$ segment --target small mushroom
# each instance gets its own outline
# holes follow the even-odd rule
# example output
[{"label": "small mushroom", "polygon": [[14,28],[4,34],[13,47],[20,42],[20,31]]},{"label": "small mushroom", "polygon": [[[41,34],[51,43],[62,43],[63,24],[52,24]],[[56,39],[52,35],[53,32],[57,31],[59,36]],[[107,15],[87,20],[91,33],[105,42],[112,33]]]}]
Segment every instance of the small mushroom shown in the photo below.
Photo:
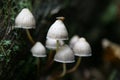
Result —
[{"label": "small mushroom", "polygon": [[32,55],[35,57],[46,57],[46,52],[45,47],[40,43],[42,42],[36,42],[32,48],[31,49]]},{"label": "small mushroom", "polygon": [[73,49],[75,56],[79,56],[78,57],[77,61],[74,67],[67,71],[67,73],[70,73],[76,70],[80,64],[81,58],[81,57],[85,57],[93,55],[91,53],[91,48],[89,44],[86,40],[86,39],[82,37],[77,41],[79,42],[76,42],[73,48]]},{"label": "small mushroom", "polygon": [[34,17],[28,8],[26,8],[22,9],[22,10],[17,16],[15,20],[15,28],[19,28],[30,29],[35,28],[35,18]]},{"label": "small mushroom", "polygon": [[28,37],[32,44],[33,43],[34,45],[35,42],[32,37],[28,29],[32,29],[35,28],[35,18],[34,17],[28,8],[26,8],[22,9],[22,10],[17,16],[15,20],[15,28],[21,28],[26,29],[26,32]]},{"label": "small mushroom", "polygon": [[47,55],[46,54],[46,50],[44,46],[43,46],[41,42],[36,42],[32,48],[31,49],[32,54],[34,57],[38,57],[35,59],[37,59],[37,75],[39,78],[40,65],[40,58],[39,57],[46,57]]},{"label": "small mushroom", "polygon": [[89,44],[86,40],[86,39],[82,37],[82,39],[81,37],[75,45],[74,44],[73,50],[75,55],[78,56],[82,57],[87,56],[91,56],[92,55],[91,52],[91,48]]},{"label": "small mushroom", "polygon": [[69,46],[65,45],[61,47],[56,54],[54,58],[54,61],[58,62],[63,63],[63,72],[57,77],[63,77],[66,73],[66,63],[71,63],[75,62],[74,57],[73,51],[72,50]]},{"label": "small mushroom", "polygon": [[72,63],[76,60],[74,60],[74,56],[73,52],[69,46],[67,45],[65,45],[61,47],[56,54],[54,58],[54,62],[55,61],[63,63]]},{"label": "small mushroom", "polygon": [[47,34],[47,39],[51,39],[62,40],[68,40],[68,33],[66,28],[63,22],[59,17],[58,20],[55,21],[50,27]]}]

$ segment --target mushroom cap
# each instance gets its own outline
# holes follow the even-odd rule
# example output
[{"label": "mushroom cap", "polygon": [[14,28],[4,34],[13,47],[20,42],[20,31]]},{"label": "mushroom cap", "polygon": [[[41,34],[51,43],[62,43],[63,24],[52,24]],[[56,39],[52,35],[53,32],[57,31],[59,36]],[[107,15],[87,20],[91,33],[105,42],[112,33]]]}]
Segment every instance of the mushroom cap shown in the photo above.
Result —
[{"label": "mushroom cap", "polygon": [[76,42],[73,48],[73,49],[75,56],[83,57],[86,56],[91,56],[92,55],[91,52],[91,48],[89,44],[85,39],[85,37],[84,39],[83,37],[79,39],[78,42]]},{"label": "mushroom cap", "polygon": [[28,8],[26,8],[22,9],[22,10],[17,16],[15,20],[15,28],[21,28],[28,29],[35,28],[35,18],[34,17]]},{"label": "mushroom cap", "polygon": [[73,51],[72,50],[69,46],[65,45],[60,48],[59,49],[54,58],[54,61],[64,63],[71,63],[75,62],[74,57]]},{"label": "mushroom cap", "polygon": [[79,36],[78,35],[74,35],[71,39],[69,43],[69,45],[72,49],[74,47],[75,43],[79,40]]},{"label": "mushroom cap", "polygon": [[36,42],[35,44],[31,49],[32,55],[35,57],[46,57],[46,52],[45,48],[42,44],[41,42]]},{"label": "mushroom cap", "polygon": [[110,46],[110,43],[113,43],[111,42],[107,39],[103,39],[102,42],[102,46],[104,49]]},{"label": "mushroom cap", "polygon": [[[56,50],[57,46],[56,47],[57,43],[57,40],[53,39],[47,39],[46,42],[46,46],[49,50],[50,49]],[[59,47],[63,46],[64,44],[65,43],[61,40],[59,40]]]},{"label": "mushroom cap", "polygon": [[68,33],[66,28],[63,22],[61,21],[63,20],[56,20],[50,27],[47,34],[47,39],[48,39],[52,38],[50,39],[63,40],[68,40]]}]

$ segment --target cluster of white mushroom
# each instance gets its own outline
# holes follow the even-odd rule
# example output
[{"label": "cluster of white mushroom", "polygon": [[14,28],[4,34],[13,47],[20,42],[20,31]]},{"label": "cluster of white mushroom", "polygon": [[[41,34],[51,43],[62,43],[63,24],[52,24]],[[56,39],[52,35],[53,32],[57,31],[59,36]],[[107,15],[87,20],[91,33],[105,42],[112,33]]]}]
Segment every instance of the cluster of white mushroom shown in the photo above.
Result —
[{"label": "cluster of white mushroom", "polygon": [[[51,25],[49,30],[48,31],[47,35],[46,46],[49,49],[53,49],[53,50],[55,49],[56,51],[57,47],[57,40],[58,42],[59,48],[54,58],[55,61],[65,63],[70,63],[74,62],[74,55],[77,56],[81,57],[84,56],[91,56],[91,48],[89,44],[86,40],[86,39],[82,37],[80,39],[79,36],[76,35],[70,40],[69,45],[65,44],[63,40],[67,40],[68,38],[68,33],[66,28],[63,22],[61,22],[63,21],[59,19],[57,20]],[[34,57],[34,55],[38,55],[39,56],[35,56],[38,57],[44,55],[46,55],[45,50],[45,48],[42,47],[44,46],[39,43],[41,42],[37,42],[33,47],[31,50],[31,51]],[[38,44],[39,46],[37,46]],[[39,49],[37,48],[39,47]],[[44,50],[42,50],[43,48]]]},{"label": "cluster of white mushroom", "polygon": [[[56,53],[54,57],[54,61],[60,62],[63,63],[71,63],[75,62],[75,56],[83,57],[86,56],[91,56],[91,48],[89,44],[86,40],[86,39],[82,37],[80,39],[80,37],[76,35],[72,37],[69,43],[69,45],[65,44],[64,40],[68,40],[68,32],[63,22],[64,17],[57,17],[57,19],[50,27],[47,34],[46,39],[47,39],[46,42],[46,47],[49,49],[56,50]],[[14,27],[18,28],[22,28],[27,29],[35,28],[35,20],[31,12],[26,8],[24,9],[20,12],[16,18],[15,22],[16,26]],[[28,37],[33,41],[31,42],[35,43],[33,47],[31,49],[32,55],[36,57],[45,57],[47,56],[45,47],[43,45],[41,42],[35,42],[30,38],[32,37]],[[28,34],[29,36],[31,35],[29,34]]]}]

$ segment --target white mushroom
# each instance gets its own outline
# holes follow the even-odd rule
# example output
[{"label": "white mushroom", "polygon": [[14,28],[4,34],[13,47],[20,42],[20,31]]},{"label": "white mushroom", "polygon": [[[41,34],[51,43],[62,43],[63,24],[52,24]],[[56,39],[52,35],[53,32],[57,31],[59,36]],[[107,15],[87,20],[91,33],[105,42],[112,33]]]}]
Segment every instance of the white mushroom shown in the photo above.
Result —
[{"label": "white mushroom", "polygon": [[63,70],[61,74],[56,77],[63,77],[66,73],[66,63],[71,63],[75,62],[74,57],[74,56],[73,52],[69,46],[65,45],[61,47],[57,52],[54,58],[54,61],[59,62],[63,64]]},{"label": "white mushroom", "polygon": [[77,41],[79,42],[76,42],[73,48],[74,53],[75,55],[80,57],[87,56],[91,56],[92,55],[91,52],[91,48],[89,44],[85,39],[86,38],[81,38]]},{"label": "white mushroom", "polygon": [[66,28],[63,22],[61,21],[63,20],[56,20],[50,27],[47,34],[47,39],[51,39],[62,40],[67,40],[68,38],[68,33]]},{"label": "white mushroom", "polygon": [[40,43],[42,42],[36,42],[32,48],[31,49],[32,55],[35,57],[46,57],[46,52],[45,47]]},{"label": "white mushroom", "polygon": [[22,9],[22,10],[17,16],[15,20],[15,27],[13,28],[21,28],[26,29],[26,33],[31,43],[34,44],[35,42],[32,37],[28,29],[36,28],[35,27],[35,18],[34,17],[28,8],[26,8]]},{"label": "white mushroom", "polygon": [[15,28],[21,28],[28,29],[35,28],[35,18],[34,17],[28,8],[26,8],[22,9],[22,10],[17,16],[15,20]]},{"label": "white mushroom", "polygon": [[72,63],[76,60],[74,60],[74,56],[73,52],[69,46],[65,45],[61,47],[56,54],[54,58],[55,61],[63,63]]}]

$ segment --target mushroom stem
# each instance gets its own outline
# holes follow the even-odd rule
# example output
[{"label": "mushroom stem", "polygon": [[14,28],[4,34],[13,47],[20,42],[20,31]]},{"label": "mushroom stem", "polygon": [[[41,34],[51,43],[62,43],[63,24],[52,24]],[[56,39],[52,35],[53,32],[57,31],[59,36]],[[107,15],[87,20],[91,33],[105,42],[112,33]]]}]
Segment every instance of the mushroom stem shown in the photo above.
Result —
[{"label": "mushroom stem", "polygon": [[32,37],[28,29],[26,29],[26,33],[30,42],[33,44],[35,43],[35,42]]},{"label": "mushroom stem", "polygon": [[37,76],[39,79],[40,69],[40,58],[38,56],[37,61]]},{"label": "mushroom stem", "polygon": [[81,61],[81,57],[79,57],[74,67],[67,71],[67,73],[70,73],[75,71],[79,66]]},{"label": "mushroom stem", "polygon": [[63,63],[63,72],[57,77],[61,77],[65,76],[66,72],[66,63]]},{"label": "mushroom stem", "polygon": [[58,52],[59,46],[59,40],[57,40],[56,48],[56,52]]},{"label": "mushroom stem", "polygon": [[52,75],[50,79],[51,80],[56,80],[65,76],[66,72],[66,63],[61,64],[63,65],[63,70],[61,74],[57,75]]},{"label": "mushroom stem", "polygon": [[50,68],[54,61],[52,58],[53,58],[53,50],[50,50],[50,53],[48,55],[48,59],[46,67],[46,70]]},{"label": "mushroom stem", "polygon": [[53,51],[51,49],[48,55],[48,61],[47,61],[48,63],[48,65],[51,60],[53,55]]}]

